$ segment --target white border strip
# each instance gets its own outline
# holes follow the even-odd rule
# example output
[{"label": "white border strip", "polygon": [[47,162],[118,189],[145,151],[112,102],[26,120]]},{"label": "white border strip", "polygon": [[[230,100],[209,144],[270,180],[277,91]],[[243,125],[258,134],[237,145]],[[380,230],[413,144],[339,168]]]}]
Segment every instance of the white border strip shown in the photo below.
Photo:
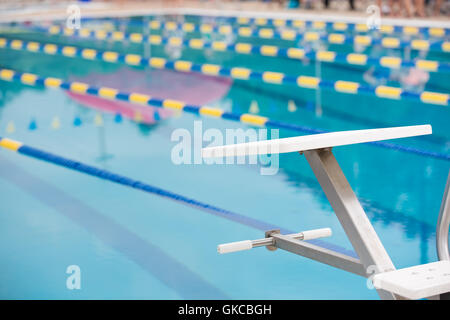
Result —
[{"label": "white border strip", "polygon": [[[282,19],[286,20],[293,19],[313,21],[336,22],[359,23],[366,24],[366,17],[362,17],[348,16],[344,14],[335,15],[314,13],[310,12],[306,13],[302,12],[291,13],[285,12],[272,12],[250,11],[224,10],[208,9],[186,8],[179,8],[178,11],[181,14],[193,15],[214,16],[239,17],[258,18],[263,18]],[[407,19],[398,18],[394,19],[381,17],[382,25],[408,26],[421,27],[429,27],[450,28],[450,22],[443,20]]]},{"label": "white border strip", "polygon": [[[126,10],[115,7],[106,7],[100,10],[89,10],[88,8],[82,9],[82,18],[121,18],[134,16],[153,15],[182,14],[178,9],[172,8],[168,8],[154,9],[156,8],[130,9]],[[9,12],[0,14],[0,23],[20,22],[29,21],[47,21],[64,20],[68,17],[67,13],[59,11],[60,12],[51,13],[37,12],[30,14],[30,11],[16,11],[15,13]]]},{"label": "white border strip", "polygon": [[[313,21],[335,22],[362,23],[366,23],[366,17],[362,16],[361,17],[349,16],[342,14],[337,15],[323,14],[308,12],[297,12],[293,13],[287,12],[238,11],[234,10],[201,9],[195,8],[147,8],[123,10],[112,6],[100,10],[90,11],[87,7],[83,12],[83,18],[100,18],[107,17],[116,18],[136,16],[173,14],[188,15],[211,16],[215,17],[219,16],[232,17],[264,18],[281,19],[295,19]],[[21,14],[20,11],[15,14],[8,12],[0,15],[0,22],[6,23],[10,22],[62,20],[67,18],[67,14],[63,12],[48,13],[44,15],[41,13],[30,14],[30,12],[24,11]],[[402,19],[382,18],[382,25],[408,26],[421,27],[429,27],[450,28],[450,21],[441,20],[407,19]]]}]

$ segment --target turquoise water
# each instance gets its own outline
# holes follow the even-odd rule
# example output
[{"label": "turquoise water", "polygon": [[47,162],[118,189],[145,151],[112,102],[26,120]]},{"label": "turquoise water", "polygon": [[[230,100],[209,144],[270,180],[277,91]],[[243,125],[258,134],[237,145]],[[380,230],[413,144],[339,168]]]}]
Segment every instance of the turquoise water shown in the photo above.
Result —
[{"label": "turquoise water", "polygon": [[[263,237],[262,231],[159,197],[88,176],[2,149],[0,153],[0,254],[1,258],[0,297],[4,299],[96,299],[134,298],[155,299],[224,298],[241,299],[378,299],[376,292],[367,288],[365,279],[280,250],[271,253],[263,248],[226,255],[217,255],[216,244]],[[296,154],[281,155],[279,172],[273,176],[261,176],[259,165],[174,165],[169,157],[175,144],[170,137],[175,128],[184,128],[193,133],[194,121],[202,120],[203,128],[231,129],[247,127],[242,124],[221,119],[201,118],[191,114],[174,115],[151,125],[140,125],[128,119],[116,123],[114,113],[101,113],[102,123],[98,123],[99,112],[76,101],[61,90],[39,89],[1,81],[0,86],[0,136],[19,140],[28,145],[124,175],[194,199],[287,229],[298,231],[329,226],[335,232],[326,242],[351,250],[351,246],[304,158]],[[356,145],[334,149],[334,153],[397,268],[435,261],[435,227],[450,162],[369,145]],[[260,114],[273,119],[333,131],[431,123],[433,136],[392,141],[398,144],[448,154],[450,146],[449,111],[446,107],[321,91],[322,114],[318,116],[315,111],[316,94],[312,90],[248,82],[235,81],[226,92],[207,104],[237,113],[248,112],[251,101],[257,101]],[[1,49],[0,66],[41,75],[83,80],[93,85],[104,85],[101,75],[122,89],[128,80],[120,78],[129,68],[141,75],[143,85],[153,86],[158,74],[149,69]],[[181,53],[182,59],[296,74],[315,75],[315,65],[280,59],[185,49]],[[68,39],[24,32],[9,37],[85,46],[124,52],[143,53],[142,45]],[[342,65],[322,64],[322,78],[363,82],[361,70]],[[427,90],[450,93],[448,75],[431,73]],[[81,270],[81,290],[67,290],[66,267],[77,264]],[[173,78],[173,72],[168,71],[161,80],[164,86],[189,86],[189,78]],[[203,84],[185,95],[202,95],[209,87],[208,81],[192,73],[191,79]],[[151,55],[170,57],[165,47],[151,47]],[[299,108],[294,112],[288,111],[287,104],[291,98]],[[299,134],[286,130],[280,130],[281,138]],[[448,56],[431,54],[434,59],[448,60]],[[81,120],[81,126],[73,125],[76,118]]]}]

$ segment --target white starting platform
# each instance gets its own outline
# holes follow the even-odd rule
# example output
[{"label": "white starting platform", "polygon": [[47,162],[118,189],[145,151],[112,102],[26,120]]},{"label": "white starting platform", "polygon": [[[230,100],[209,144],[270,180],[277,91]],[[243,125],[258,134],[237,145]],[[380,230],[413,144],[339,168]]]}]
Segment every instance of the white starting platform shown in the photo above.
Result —
[{"label": "white starting platform", "polygon": [[450,292],[450,261],[446,260],[410,267],[389,272],[381,273],[378,274],[373,277],[373,283],[376,288],[387,290],[409,299],[419,299],[438,295],[446,292]]},{"label": "white starting platform", "polygon": [[448,236],[450,221],[450,174],[444,194],[437,227],[437,244],[438,256],[442,261],[396,270],[391,260],[335,158],[332,152],[332,147],[432,134],[432,129],[430,125],[413,126],[336,132],[221,146],[202,149],[202,157],[208,158],[296,152],[304,154],[353,247],[359,259],[312,244],[304,240],[331,236],[331,230],[327,228],[305,231],[296,234],[282,235],[279,230],[267,230],[264,239],[239,241],[218,246],[218,252],[222,254],[265,246],[270,250],[282,249],[367,278],[373,275],[367,271],[376,269],[378,273],[371,278],[378,293],[382,299],[410,299],[433,298],[450,299],[450,257],[448,245]]}]

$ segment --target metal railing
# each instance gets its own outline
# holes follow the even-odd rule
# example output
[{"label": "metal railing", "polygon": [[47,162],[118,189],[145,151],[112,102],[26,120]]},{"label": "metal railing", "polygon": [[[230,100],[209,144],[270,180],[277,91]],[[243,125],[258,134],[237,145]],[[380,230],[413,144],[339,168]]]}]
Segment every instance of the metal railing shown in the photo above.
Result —
[{"label": "metal railing", "polygon": [[450,214],[450,170],[449,173],[445,190],[440,210],[439,218],[438,219],[436,235],[437,249],[439,260],[450,260],[449,241]]}]

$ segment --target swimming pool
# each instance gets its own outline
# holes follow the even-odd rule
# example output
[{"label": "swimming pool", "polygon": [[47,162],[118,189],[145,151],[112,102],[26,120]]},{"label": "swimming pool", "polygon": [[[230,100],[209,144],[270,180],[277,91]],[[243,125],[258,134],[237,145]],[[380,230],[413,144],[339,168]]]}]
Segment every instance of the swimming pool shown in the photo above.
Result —
[{"label": "swimming pool", "polygon": [[[376,290],[368,290],[365,279],[279,250],[272,252],[262,249],[222,256],[216,253],[216,244],[243,239],[261,238],[265,234],[254,225],[238,223],[182,204],[2,150],[0,154],[1,226],[1,246],[2,266],[0,296],[6,299],[22,298],[93,299],[141,299],[377,299]],[[179,127],[193,131],[194,121],[202,120],[203,128],[229,129],[247,127],[241,123],[220,119],[204,118],[194,114],[173,112],[156,116],[153,108],[146,124],[137,123],[132,116],[119,119],[98,100],[86,100],[61,90],[37,89],[13,82],[1,81],[0,134],[38,148],[146,182],[150,184],[293,232],[330,226],[335,234],[327,242],[352,251],[351,246],[304,158],[294,154],[280,155],[280,171],[274,176],[260,175],[258,166],[174,165],[170,157],[174,144],[170,134]],[[399,145],[448,155],[450,146],[449,107],[404,100],[389,100],[367,95],[351,95],[325,90],[320,93],[321,115],[316,108],[316,92],[310,89],[246,81],[213,78],[195,73],[181,74],[171,70],[155,70],[150,68],[6,49],[0,49],[1,67],[51,77],[149,94],[163,98],[178,98],[193,104],[206,104],[236,113],[246,113],[257,102],[252,112],[283,122],[331,131],[409,125],[429,123],[433,126],[433,136],[394,141]],[[337,149],[335,154],[397,268],[436,260],[435,245],[435,227],[449,166],[447,160],[365,144]],[[210,50],[178,49],[152,45],[151,55],[171,59],[180,58],[196,62],[314,76],[317,72],[315,63]],[[2,37],[72,45],[124,53],[149,54],[141,44],[54,36],[24,29],[14,34],[3,32]],[[325,79],[364,82],[361,70],[366,68],[333,63],[321,63],[321,77]],[[449,93],[448,73],[431,73],[425,90]],[[68,290],[66,268],[70,265],[79,265],[82,276],[82,290]],[[448,62],[448,53],[430,52],[426,59]],[[286,45],[284,40],[267,39],[257,44]],[[300,134],[283,128],[281,138]],[[408,53],[377,48],[381,54]],[[335,48],[331,45],[329,49],[353,52],[353,47]],[[139,29],[131,24],[126,31],[135,32]],[[288,108],[289,100],[295,101],[295,109]]]}]

